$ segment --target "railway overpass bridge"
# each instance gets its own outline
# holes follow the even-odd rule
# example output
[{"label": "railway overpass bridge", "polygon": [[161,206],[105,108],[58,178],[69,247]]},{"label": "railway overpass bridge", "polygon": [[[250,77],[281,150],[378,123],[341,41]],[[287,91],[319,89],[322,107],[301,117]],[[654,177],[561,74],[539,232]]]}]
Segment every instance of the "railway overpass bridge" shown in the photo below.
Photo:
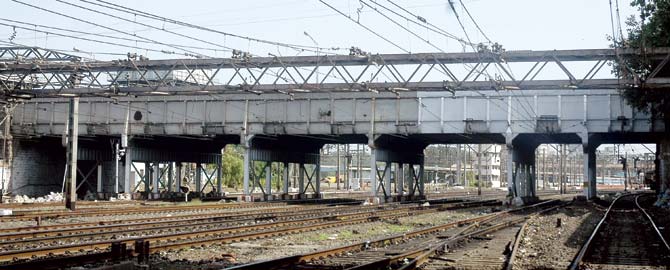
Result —
[{"label": "railway overpass bridge", "polygon": [[[147,60],[128,55],[128,59],[104,62],[83,60],[61,55],[46,54],[37,48],[6,48],[0,66],[0,85],[8,102],[5,134],[11,143],[8,159],[12,165],[11,176],[13,192],[38,194],[59,187],[64,174],[66,149],[77,149],[68,158],[90,169],[80,170],[78,187],[97,170],[104,191],[130,193],[134,188],[130,175],[133,162],[142,162],[155,170],[142,176],[146,189],[155,194],[163,190],[175,191],[175,186],[157,164],[171,162],[213,163],[215,168],[205,185],[221,190],[221,150],[227,143],[244,145],[244,193],[248,195],[258,187],[266,197],[272,196],[270,186],[261,186],[262,178],[271,179],[270,163],[299,164],[299,196],[319,196],[319,150],[325,143],[364,143],[372,149],[370,165],[374,173],[371,195],[385,200],[423,195],[423,150],[427,145],[437,143],[497,143],[507,145],[507,176],[510,192],[521,201],[535,197],[535,148],[542,143],[582,144],[585,156],[584,182],[589,197],[595,196],[595,149],[601,143],[654,143],[666,132],[663,122],[627,105],[617,89],[624,87],[668,88],[670,79],[657,75],[666,73],[670,49],[658,48],[644,53],[655,65],[648,76],[626,79],[598,78],[604,66],[618,58],[641,56],[640,51],[615,49],[588,50],[405,54],[399,55],[373,55],[352,51],[352,55],[334,55],[287,57],[249,57],[243,54],[225,59]],[[515,77],[510,64],[524,64],[523,77]],[[285,168],[282,178],[283,194],[288,194],[288,172]],[[252,164],[262,162],[266,172],[256,176]],[[391,183],[391,170],[394,166],[400,176]],[[121,167],[117,182],[112,176],[116,166]],[[62,148],[62,138],[68,138],[68,148]],[[198,172],[207,168],[198,164]],[[122,153],[121,162],[114,161]]]}]

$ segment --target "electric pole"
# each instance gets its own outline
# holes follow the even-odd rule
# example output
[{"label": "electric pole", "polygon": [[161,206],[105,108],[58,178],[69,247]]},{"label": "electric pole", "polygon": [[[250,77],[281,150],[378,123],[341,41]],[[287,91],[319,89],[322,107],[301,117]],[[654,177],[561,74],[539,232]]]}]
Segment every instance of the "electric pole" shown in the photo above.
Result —
[{"label": "electric pole", "polygon": [[477,184],[477,192],[478,196],[481,196],[481,159],[482,153],[481,144],[478,144],[477,156],[478,160],[478,165]]},{"label": "electric pole", "polygon": [[337,156],[336,167],[337,165],[336,172],[336,189],[339,190],[340,190],[340,165],[341,167],[340,160],[341,156],[340,155],[340,144],[336,144],[337,149],[336,154],[337,152]]},{"label": "electric pole", "polygon": [[542,151],[542,173],[543,185],[542,189],[545,190],[546,190],[546,184],[547,180],[546,173],[546,148],[543,148]]}]

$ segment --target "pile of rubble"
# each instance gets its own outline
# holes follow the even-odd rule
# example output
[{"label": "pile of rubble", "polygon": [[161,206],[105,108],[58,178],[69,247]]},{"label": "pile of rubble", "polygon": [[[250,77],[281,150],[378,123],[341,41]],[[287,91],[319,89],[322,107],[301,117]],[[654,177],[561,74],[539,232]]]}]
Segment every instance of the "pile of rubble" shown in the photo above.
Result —
[{"label": "pile of rubble", "polygon": [[64,198],[62,193],[50,192],[51,193],[45,196],[34,198],[32,198],[26,195],[17,195],[12,197],[12,202],[17,203],[33,203],[54,202],[59,202],[63,201]]},{"label": "pile of rubble", "polygon": [[658,195],[657,201],[656,201],[654,205],[658,207],[669,208],[670,208],[670,188],[669,188],[665,190],[665,191]]},{"label": "pile of rubble", "polygon": [[128,201],[132,200],[132,195],[129,193],[119,193],[117,197],[110,197],[109,201]]}]

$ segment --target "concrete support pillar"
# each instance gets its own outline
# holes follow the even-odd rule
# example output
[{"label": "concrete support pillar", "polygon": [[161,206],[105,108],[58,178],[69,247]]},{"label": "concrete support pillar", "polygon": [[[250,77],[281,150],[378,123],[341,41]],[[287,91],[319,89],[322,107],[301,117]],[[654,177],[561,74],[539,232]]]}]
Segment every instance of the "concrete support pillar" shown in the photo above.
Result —
[{"label": "concrete support pillar", "polygon": [[160,163],[156,162],[155,164],[154,162],[153,173],[152,171],[153,175],[152,181],[153,179],[152,187],[153,185],[152,193],[157,197],[153,197],[155,198],[159,197],[157,196],[160,192],[159,186],[160,172]]},{"label": "concrete support pillar", "polygon": [[167,187],[168,192],[173,192],[174,190],[174,181],[173,183],[174,175],[174,164],[173,162],[169,162],[168,168],[168,172]]},{"label": "concrete support pillar", "polygon": [[265,167],[265,191],[266,199],[270,198],[272,194],[272,162],[266,162]]},{"label": "concrete support pillar", "polygon": [[402,163],[398,163],[396,169],[395,181],[396,187],[396,193],[401,196],[403,195],[404,177],[404,164]]},{"label": "concrete support pillar", "polygon": [[376,197],[378,196],[378,192],[377,171],[376,150],[373,148],[371,148],[370,161],[370,172],[371,196]]},{"label": "concrete support pillar", "polygon": [[177,162],[176,165],[176,188],[177,192],[181,192],[182,178],[182,164],[181,162]]},{"label": "concrete support pillar", "polygon": [[220,159],[218,159],[216,165],[216,180],[217,190],[217,194],[222,195],[224,194],[223,190],[222,175],[222,160]]},{"label": "concrete support pillar", "polygon": [[152,178],[152,168],[150,163],[149,162],[145,162],[144,164],[145,170],[144,179],[144,192],[148,193],[146,194],[150,193],[150,182]]},{"label": "concrete support pillar", "polygon": [[389,197],[390,197],[392,193],[391,186],[391,169],[392,163],[387,161],[386,163],[385,161],[384,172],[384,179],[383,177],[384,188],[386,192],[386,196]]},{"label": "concrete support pillar", "polygon": [[304,163],[299,163],[298,169],[299,173],[298,180],[299,194],[304,194],[305,192],[305,182],[304,184],[305,176],[305,167]]},{"label": "concrete support pillar", "polygon": [[586,185],[585,194],[588,199],[594,199],[597,195],[597,190],[596,185],[597,187],[596,170],[596,160],[597,156],[595,147],[589,147],[586,149],[584,149],[584,172]]},{"label": "concrete support pillar", "polygon": [[412,196],[415,194],[415,173],[416,175],[414,164],[408,164],[410,178],[408,182],[408,187],[409,195]]},{"label": "concrete support pillar", "polygon": [[321,184],[320,169],[320,157],[319,157],[316,164],[315,165],[314,179],[313,179],[316,191],[315,192],[315,198],[319,198],[321,197],[320,182]]},{"label": "concrete support pillar", "polygon": [[670,164],[667,163],[670,158],[670,139],[664,138],[660,141],[662,142],[657,143],[658,146],[656,151],[658,160],[658,165],[659,167],[658,172],[660,183],[660,192],[663,192],[670,187]]},{"label": "concrete support pillar", "polygon": [[202,164],[200,163],[196,163],[195,182],[195,192],[200,193],[202,190]]},{"label": "concrete support pillar", "polygon": [[283,172],[282,170],[283,177],[283,181],[282,186],[283,190],[283,194],[288,194],[289,192],[289,163],[287,162],[283,162]]},{"label": "concrete support pillar", "polygon": [[535,184],[535,150],[538,146],[530,142],[519,141],[518,145],[514,145],[512,149],[512,161],[514,190],[516,193],[515,200],[515,204],[519,205],[527,203],[536,199]]},{"label": "concrete support pillar", "polygon": [[70,99],[68,115],[67,130],[68,139],[67,144],[67,170],[66,175],[67,175],[65,191],[65,206],[70,210],[75,210],[77,197],[76,193],[78,168],[77,167],[78,142],[79,110],[79,97]]},{"label": "concrete support pillar", "polygon": [[506,164],[507,182],[509,194],[509,195],[513,197],[517,197],[517,192],[514,180],[514,172],[513,151],[513,147],[510,143],[506,146],[507,152]]},{"label": "concrete support pillar", "polygon": [[102,193],[103,191],[102,174],[102,164],[98,164],[100,165],[97,165],[97,193]]},{"label": "concrete support pillar", "polygon": [[419,185],[419,195],[423,197],[425,193],[425,188],[424,173],[425,169],[424,164],[423,162],[419,164],[419,173],[418,177]]},{"label": "concrete support pillar", "polygon": [[248,147],[246,147],[244,152],[243,171],[243,191],[244,195],[250,195],[250,172],[251,174],[250,167],[250,159],[251,149]]},{"label": "concrete support pillar", "polygon": [[127,148],[126,149],[124,157],[125,157],[124,164],[125,162],[124,171],[124,186],[123,184],[124,189],[124,193],[129,194],[130,194],[133,187],[131,187],[130,181],[132,173],[131,171],[132,169],[132,159],[133,161],[132,153],[132,149],[131,142],[129,139]]}]

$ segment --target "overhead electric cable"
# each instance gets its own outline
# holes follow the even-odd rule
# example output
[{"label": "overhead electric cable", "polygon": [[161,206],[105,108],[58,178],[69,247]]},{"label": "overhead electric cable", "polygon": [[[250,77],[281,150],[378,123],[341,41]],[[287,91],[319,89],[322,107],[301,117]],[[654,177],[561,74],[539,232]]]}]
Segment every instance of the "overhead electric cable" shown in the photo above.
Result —
[{"label": "overhead electric cable", "polygon": [[440,51],[441,52],[445,53],[446,52],[434,44],[415,33],[401,24],[389,17],[385,14],[381,12],[376,8],[361,0],[360,2],[366,6],[367,6],[375,11],[385,18],[409,33],[414,36],[428,44],[432,47]]},{"label": "overhead electric cable", "polygon": [[[426,19],[420,16],[416,16],[411,13],[410,14],[418,19],[421,23],[399,13],[398,12],[383,5],[374,0],[369,1],[380,7],[412,23],[422,27],[428,30],[438,34],[455,40],[467,46],[467,41],[448,32],[433,25],[428,23]],[[410,11],[404,10],[408,13]]]},{"label": "overhead electric cable", "polygon": [[96,4],[89,1],[79,0],[81,1],[108,8],[116,7],[120,9],[126,9],[124,12],[147,18],[157,20],[164,22],[188,27],[210,32],[221,34],[221,35],[244,39],[251,41],[289,48],[297,50],[305,50],[315,52],[319,50],[329,49],[316,46],[300,45],[273,41],[235,34],[217,30],[177,20],[164,17],[147,12],[134,9],[106,1],[100,0],[95,1],[103,3],[107,5]]},{"label": "overhead electric cable", "polygon": [[142,47],[131,45],[122,44],[113,42],[99,40],[82,37],[52,32],[48,31],[40,30],[24,27],[17,25],[2,23],[0,24],[5,26],[14,27],[18,29],[22,29],[32,31],[53,35],[76,39],[93,42],[105,44],[116,46],[142,50],[161,53],[166,54],[172,54],[188,56],[192,56],[193,55],[169,51],[153,49]]},{"label": "overhead electric cable", "polygon": [[[99,14],[110,17],[120,20],[136,24],[154,29],[163,31],[174,35],[193,40],[219,47],[224,49],[223,51],[231,51],[234,49],[223,45],[205,40],[187,35],[176,32],[162,28],[139,22],[114,15],[89,8],[79,5],[71,3],[61,0],[55,0],[58,2],[75,7]],[[88,1],[84,1],[84,2],[88,3]]]},{"label": "overhead electric cable", "polygon": [[463,0],[459,0],[460,3],[463,8],[468,16],[474,24],[479,31],[490,44],[491,42],[491,41],[487,35],[485,33],[480,27],[468,10],[467,8],[462,1]]},{"label": "overhead electric cable", "polygon": [[22,1],[16,0],[11,0],[11,1],[30,7],[50,13],[54,14],[74,20],[109,30],[126,35],[137,37],[141,39],[153,42],[153,43],[169,47],[193,54],[194,55],[188,55],[186,56],[198,57],[205,56],[199,53],[174,46],[158,41],[144,37],[131,34],[131,33],[126,32],[113,28],[109,27],[96,23],[83,19],[82,19],[62,13],[44,8],[27,3]]},{"label": "overhead electric cable", "polygon": [[[1,21],[4,21],[16,23],[33,26],[50,29],[68,32],[87,35],[119,40],[144,43],[153,44],[153,42],[147,41],[128,38],[113,36],[102,34],[76,30],[68,29],[57,27],[38,24],[25,22],[2,18],[0,18]],[[220,51],[220,49],[207,48],[201,47],[191,46],[187,46],[175,44],[171,44],[171,45],[184,48],[197,49],[201,50]]]},{"label": "overhead electric cable", "polygon": [[328,7],[333,10],[352,21],[368,31],[372,33],[378,37],[391,44],[397,48],[403,51],[403,52],[410,53],[410,52],[399,45],[378,33],[368,27],[364,25],[358,21],[355,20],[341,11],[322,0],[318,0],[322,3]]}]

